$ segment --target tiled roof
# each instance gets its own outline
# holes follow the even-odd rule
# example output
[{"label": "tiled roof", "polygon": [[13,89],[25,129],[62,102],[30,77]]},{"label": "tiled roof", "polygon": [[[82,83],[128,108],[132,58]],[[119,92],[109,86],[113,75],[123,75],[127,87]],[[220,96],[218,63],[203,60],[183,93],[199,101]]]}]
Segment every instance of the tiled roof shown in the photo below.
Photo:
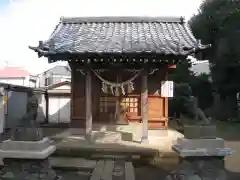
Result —
[{"label": "tiled roof", "polygon": [[160,55],[168,55],[185,56],[193,53],[199,50],[207,48],[209,46],[204,46],[198,41],[195,38],[192,34],[189,28],[182,18],[170,18],[132,17],[96,17],[88,18],[61,18],[60,22],[48,40],[40,44],[37,48],[29,47],[36,51],[41,55],[47,56],[52,55],[68,53],[69,54],[75,54],[94,53],[99,54],[136,53],[154,53]]},{"label": "tiled roof", "polygon": [[0,78],[16,78],[29,76],[30,74],[29,72],[25,70],[20,67],[5,67],[7,68],[0,69]]}]

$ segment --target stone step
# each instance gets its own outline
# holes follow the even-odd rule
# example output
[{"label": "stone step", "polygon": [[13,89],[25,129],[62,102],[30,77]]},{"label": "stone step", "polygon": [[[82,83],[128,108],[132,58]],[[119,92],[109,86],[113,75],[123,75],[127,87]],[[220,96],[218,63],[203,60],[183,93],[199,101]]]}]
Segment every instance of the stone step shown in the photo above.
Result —
[{"label": "stone step", "polygon": [[117,149],[113,149],[100,147],[92,147],[86,148],[88,147],[77,148],[57,147],[57,149],[55,153],[51,155],[54,157],[72,157],[87,158],[91,158],[92,156],[97,154],[99,157],[99,155],[103,156],[103,155],[122,156],[128,157],[130,156],[153,157],[157,155],[158,153],[156,150],[152,149],[130,148],[132,149],[124,148],[126,149],[121,148]]},{"label": "stone step", "polygon": [[110,154],[91,154],[93,155],[89,158],[94,159],[107,159],[122,160],[136,160],[140,159],[140,155],[123,155],[119,154],[118,156],[118,154],[114,155]]},{"label": "stone step", "polygon": [[83,158],[79,158],[63,157],[50,157],[49,160],[51,166],[55,169],[64,170],[69,171],[67,170],[73,171],[77,171],[92,172],[96,165],[97,160],[91,160]]}]

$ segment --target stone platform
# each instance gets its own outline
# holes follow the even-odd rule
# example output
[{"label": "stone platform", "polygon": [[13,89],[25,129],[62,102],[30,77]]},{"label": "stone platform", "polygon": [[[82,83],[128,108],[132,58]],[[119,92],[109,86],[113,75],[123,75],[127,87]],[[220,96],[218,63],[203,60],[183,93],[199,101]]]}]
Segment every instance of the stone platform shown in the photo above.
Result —
[{"label": "stone platform", "polygon": [[35,180],[54,180],[61,179],[56,174],[49,164],[48,158],[51,154],[55,152],[56,148],[47,137],[39,141],[17,141],[7,140],[2,142],[0,149],[0,158],[3,158],[4,168],[0,172],[0,179],[19,180],[24,180],[28,179]]},{"label": "stone platform", "polygon": [[198,156],[196,157],[205,156],[209,156],[224,157],[232,154],[232,150],[228,148],[225,148],[224,144],[224,140],[220,138],[212,139],[191,139],[181,138],[177,140],[177,144],[173,145],[172,147],[173,151],[177,152],[181,157]]},{"label": "stone platform", "polygon": [[224,140],[216,137],[216,126],[201,126],[195,125],[197,126],[184,126],[184,135],[186,132],[185,138],[178,138],[176,142],[177,143],[172,146],[172,150],[176,152],[180,157],[182,163],[180,167],[174,171],[173,171],[165,178],[168,180],[191,180],[195,179],[200,180],[204,179],[215,180],[221,179],[222,180],[227,180],[227,176],[226,172],[224,168],[224,157],[232,154],[232,150],[226,147],[225,149]]},{"label": "stone platform", "polygon": [[32,159],[43,159],[48,158],[51,154],[55,152],[56,148],[54,145],[51,145],[51,141],[47,138],[45,138],[40,141],[17,141],[7,140],[2,143],[0,147],[0,157],[4,159],[5,158]]}]

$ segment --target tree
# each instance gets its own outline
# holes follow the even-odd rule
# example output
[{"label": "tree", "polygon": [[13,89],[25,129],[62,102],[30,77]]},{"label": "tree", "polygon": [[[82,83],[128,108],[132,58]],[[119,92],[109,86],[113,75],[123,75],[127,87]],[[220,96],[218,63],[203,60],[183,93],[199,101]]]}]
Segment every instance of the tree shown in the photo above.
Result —
[{"label": "tree", "polygon": [[[193,76],[190,82],[190,83],[192,90],[192,94],[197,97],[198,97],[198,104],[200,108],[204,110],[211,107],[213,103],[213,97],[212,93],[213,91],[212,84],[209,79],[209,75],[204,73],[201,74],[197,76]],[[203,89],[204,86],[204,91]]]},{"label": "tree", "polygon": [[222,99],[231,98],[235,98],[236,92],[240,91],[240,82],[238,77],[240,77],[240,70],[239,72],[240,64],[240,25],[239,21],[240,17],[240,1],[236,0],[204,0],[200,7],[198,14],[194,15],[190,20],[189,23],[195,36],[199,39],[201,39],[203,44],[211,44],[212,48],[208,52],[207,56],[205,56],[209,59],[211,66],[211,73],[214,86],[219,93]]},{"label": "tree", "polygon": [[176,68],[170,70],[168,77],[169,80],[173,80],[176,83],[188,83],[190,80],[192,75],[194,75],[194,74],[190,69],[192,64],[191,63],[189,59],[186,59],[180,63],[176,65]]}]

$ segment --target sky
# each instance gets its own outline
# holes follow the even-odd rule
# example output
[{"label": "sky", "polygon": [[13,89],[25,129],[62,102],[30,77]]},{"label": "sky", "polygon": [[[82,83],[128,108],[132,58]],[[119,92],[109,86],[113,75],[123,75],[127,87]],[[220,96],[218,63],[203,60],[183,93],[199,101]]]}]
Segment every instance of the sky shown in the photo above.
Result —
[{"label": "sky", "polygon": [[47,40],[57,24],[58,24],[61,16],[66,16],[70,17],[77,16],[154,16],[184,16],[187,21],[197,10],[202,1],[203,0],[124,0],[117,1],[111,0],[0,0],[0,22],[1,26],[0,31],[0,68],[5,66],[7,64],[10,66],[21,66],[33,73],[38,73],[54,65],[54,64],[49,65],[46,58],[38,58],[37,53],[36,53],[28,48],[29,45],[33,46],[37,46],[39,40]]}]

